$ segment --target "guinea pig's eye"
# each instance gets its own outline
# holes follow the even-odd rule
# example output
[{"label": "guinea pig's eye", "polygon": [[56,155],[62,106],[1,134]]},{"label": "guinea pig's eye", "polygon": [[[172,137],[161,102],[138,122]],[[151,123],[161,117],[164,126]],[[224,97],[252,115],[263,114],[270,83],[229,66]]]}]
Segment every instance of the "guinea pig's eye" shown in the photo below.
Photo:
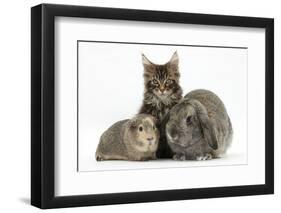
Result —
[{"label": "guinea pig's eye", "polygon": [[143,131],[143,127],[141,125],[139,128],[139,131]]},{"label": "guinea pig's eye", "polygon": [[187,126],[188,125],[191,124],[191,116],[187,116],[186,121]]}]

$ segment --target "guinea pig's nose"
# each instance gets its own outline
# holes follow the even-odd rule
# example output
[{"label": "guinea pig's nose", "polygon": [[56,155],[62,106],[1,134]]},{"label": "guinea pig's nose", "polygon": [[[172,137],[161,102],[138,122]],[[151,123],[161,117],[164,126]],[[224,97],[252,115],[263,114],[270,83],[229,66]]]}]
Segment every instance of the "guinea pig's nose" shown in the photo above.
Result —
[{"label": "guinea pig's nose", "polygon": [[148,141],[151,141],[155,138],[152,137],[147,138]]}]

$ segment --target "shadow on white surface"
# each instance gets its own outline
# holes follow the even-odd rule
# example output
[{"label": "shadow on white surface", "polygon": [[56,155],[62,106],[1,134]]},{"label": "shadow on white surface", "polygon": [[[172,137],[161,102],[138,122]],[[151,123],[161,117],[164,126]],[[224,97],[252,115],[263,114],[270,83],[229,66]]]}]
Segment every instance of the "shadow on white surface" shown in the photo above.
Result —
[{"label": "shadow on white surface", "polygon": [[132,170],[151,169],[165,169],[178,168],[199,167],[203,167],[224,166],[228,166],[247,165],[247,155],[239,153],[230,153],[220,158],[203,161],[190,160],[182,161],[177,161],[170,159],[161,159],[146,161],[126,161],[116,160],[100,161],[96,161],[94,157],[87,159],[87,169],[79,169],[79,172],[85,172],[108,171]]},{"label": "shadow on white surface", "polygon": [[23,198],[19,198],[19,200],[22,204],[23,203],[27,205],[31,205],[31,203],[30,199],[26,197],[21,197]]}]

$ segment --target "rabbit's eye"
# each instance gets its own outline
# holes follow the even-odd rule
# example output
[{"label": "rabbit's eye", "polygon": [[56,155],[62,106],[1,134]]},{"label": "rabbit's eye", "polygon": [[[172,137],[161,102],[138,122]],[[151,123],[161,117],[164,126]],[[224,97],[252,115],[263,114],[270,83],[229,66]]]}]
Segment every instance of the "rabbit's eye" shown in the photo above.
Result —
[{"label": "rabbit's eye", "polygon": [[139,128],[140,133],[142,130],[143,132],[143,127],[141,125]]},{"label": "rabbit's eye", "polygon": [[188,116],[186,119],[186,124],[189,124],[187,125],[191,124],[191,116]]}]

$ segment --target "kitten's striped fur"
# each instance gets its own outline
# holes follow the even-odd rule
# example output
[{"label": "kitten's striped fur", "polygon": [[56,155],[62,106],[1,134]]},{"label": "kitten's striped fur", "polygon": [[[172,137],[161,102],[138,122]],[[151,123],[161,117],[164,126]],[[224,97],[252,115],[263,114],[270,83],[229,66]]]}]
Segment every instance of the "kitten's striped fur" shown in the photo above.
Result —
[{"label": "kitten's striped fur", "polygon": [[[168,63],[160,65],[155,64],[148,60],[146,56],[142,54],[142,60],[144,68],[144,96],[142,105],[139,111],[139,113],[149,114],[154,116],[158,121],[158,127],[160,127],[161,122],[170,109],[181,100],[182,96],[182,90],[179,84],[180,73],[178,67],[178,56],[176,51]],[[161,150],[161,137],[159,147]]]}]

